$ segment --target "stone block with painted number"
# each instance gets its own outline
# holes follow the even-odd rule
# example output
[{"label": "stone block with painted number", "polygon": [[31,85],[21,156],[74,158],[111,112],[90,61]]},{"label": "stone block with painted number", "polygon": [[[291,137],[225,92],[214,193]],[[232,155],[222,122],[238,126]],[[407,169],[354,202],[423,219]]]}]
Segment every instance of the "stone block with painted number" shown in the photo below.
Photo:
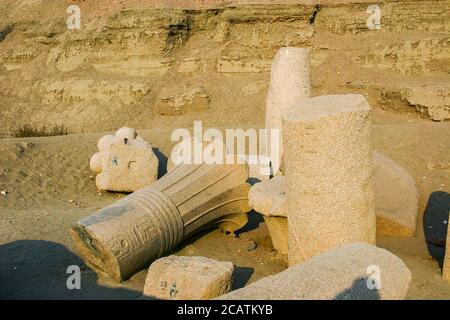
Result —
[{"label": "stone block with painted number", "polygon": [[183,300],[201,300],[214,298],[230,291],[232,280],[232,275],[234,268],[233,263],[229,262],[223,262],[203,257],[198,257],[176,256],[172,255],[167,257],[161,258],[152,263],[149,269],[144,288],[144,295],[160,299]]}]

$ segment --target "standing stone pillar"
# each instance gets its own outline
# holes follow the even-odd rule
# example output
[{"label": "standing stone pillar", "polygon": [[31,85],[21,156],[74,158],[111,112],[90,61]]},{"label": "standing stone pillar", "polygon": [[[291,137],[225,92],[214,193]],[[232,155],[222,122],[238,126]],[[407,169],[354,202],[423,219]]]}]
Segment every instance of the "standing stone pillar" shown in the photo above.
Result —
[{"label": "standing stone pillar", "polygon": [[[275,160],[280,166],[283,152],[281,125],[282,126],[281,111],[289,107],[294,103],[311,97],[310,53],[308,48],[283,47],[279,49],[272,63],[271,69],[270,82],[266,105],[266,111],[265,126],[268,131],[270,138],[270,129],[280,129],[279,159],[272,159],[272,164]],[[269,155],[273,154],[269,148]]]},{"label": "standing stone pillar", "polygon": [[246,182],[248,175],[248,165],[232,164],[215,164],[211,165],[201,164],[181,164],[174,167],[170,172],[150,186],[139,190],[111,205],[75,223],[71,229],[77,251],[89,265],[100,271],[108,274],[117,281],[126,280],[135,273],[145,268],[154,260],[169,253],[184,239],[209,225],[224,221],[235,221],[229,215],[249,212],[248,199],[249,186]]},{"label": "standing stone pillar", "polygon": [[369,105],[363,95],[350,94],[322,96],[302,101],[283,111],[283,122],[288,205],[288,232],[289,240],[288,257],[290,265],[297,264],[321,253],[349,242],[366,242],[374,245],[376,231],[372,182],[372,156],[370,136]]}]

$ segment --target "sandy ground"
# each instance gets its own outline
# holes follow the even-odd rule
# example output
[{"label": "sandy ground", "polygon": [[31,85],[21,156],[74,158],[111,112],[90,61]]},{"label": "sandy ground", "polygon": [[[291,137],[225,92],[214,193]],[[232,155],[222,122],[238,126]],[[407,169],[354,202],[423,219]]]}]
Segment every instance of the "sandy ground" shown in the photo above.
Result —
[{"label": "sandy ground", "polygon": [[[97,276],[74,252],[68,230],[73,222],[121,198],[124,194],[103,192],[96,189],[93,173],[89,169],[89,157],[96,149],[96,143],[102,133],[42,138],[0,139],[0,190],[7,192],[6,196],[0,195],[0,298],[103,299],[133,299],[140,298],[147,270],[140,272],[127,281],[118,285],[107,278]],[[395,160],[412,173],[420,192],[420,203],[416,234],[413,238],[378,237],[376,244],[397,254],[408,266],[414,275],[407,299],[450,299],[450,285],[441,279],[441,267],[445,246],[431,244],[429,240],[436,244],[445,240],[446,226],[443,221],[447,219],[450,207],[450,122],[438,123],[425,120],[411,119],[409,115],[389,114],[381,110],[374,110],[373,146]],[[222,260],[232,261],[237,266],[233,286],[239,288],[262,277],[276,273],[286,268],[285,260],[272,247],[266,226],[258,214],[250,213],[250,223],[236,236],[223,234],[218,230],[211,230],[198,235],[181,244],[175,253],[185,255],[200,255]],[[139,130],[140,134],[156,148],[163,164],[171,148],[170,134],[173,129],[167,126],[163,129]],[[69,265],[80,265],[82,272],[82,290],[68,290],[66,286],[67,275],[66,270]],[[247,251],[252,240],[257,244],[256,249]]]}]

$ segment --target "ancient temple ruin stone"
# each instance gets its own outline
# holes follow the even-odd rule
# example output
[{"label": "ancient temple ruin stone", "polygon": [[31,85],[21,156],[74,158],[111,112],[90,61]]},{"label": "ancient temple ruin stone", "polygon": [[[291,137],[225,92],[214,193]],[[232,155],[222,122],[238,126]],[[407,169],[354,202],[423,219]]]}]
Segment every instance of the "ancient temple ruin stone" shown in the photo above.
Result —
[{"label": "ancient temple ruin stone", "polygon": [[[415,185],[414,180],[408,172],[396,162],[379,152],[373,152],[374,175],[373,178],[376,221],[376,226],[377,234],[383,235],[404,236],[413,236],[416,229],[418,198],[418,191]],[[287,247],[288,240],[287,231],[287,220],[286,218],[288,214],[286,182],[285,176],[278,176],[268,181],[257,183],[251,187],[249,194],[249,203],[252,208],[263,215],[268,227],[275,249],[284,254]]]},{"label": "ancient temple ruin stone", "polygon": [[270,234],[273,246],[278,252],[284,255],[288,255],[288,230],[287,219],[286,217],[270,216],[263,216]]},{"label": "ancient temple ruin stone", "polygon": [[326,300],[332,299],[343,300],[374,300],[383,299],[392,300],[405,298],[412,278],[410,270],[398,257],[386,250],[364,243],[350,243],[319,255],[309,260],[291,267],[281,273],[261,279],[241,289],[235,290],[218,298],[228,300]]},{"label": "ancient temple ruin stone", "polygon": [[251,187],[249,194],[249,204],[254,210],[266,216],[279,216],[286,217],[288,212],[287,203],[287,188],[284,176],[276,176],[266,182],[257,183]]},{"label": "ancient temple ruin stone", "polygon": [[[282,121],[281,114],[283,110],[300,101],[311,97],[310,53],[308,48],[283,47],[279,49],[274,58],[271,67],[270,82],[266,104],[266,112],[265,125],[266,129],[273,129],[278,129],[282,130]],[[283,142],[280,140],[278,165],[280,164],[283,153]],[[280,139],[282,136],[282,132],[280,132]]]},{"label": "ancient temple ruin stone", "polygon": [[196,165],[181,164],[150,186],[139,190],[111,205],[73,224],[72,233],[76,248],[87,263],[98,270],[107,273],[114,279],[118,281],[124,280],[146,267],[157,258],[169,253],[184,239],[204,228],[222,221],[229,215],[249,212],[248,199],[249,185],[245,182],[248,177],[248,169],[246,165],[233,164],[211,165],[202,164]]},{"label": "ancient temple ruin stone", "polygon": [[153,151],[151,146],[136,134],[135,130],[131,128],[120,128],[115,135],[107,135],[101,138],[98,143],[98,152],[91,157],[90,164],[90,169],[97,173],[96,180],[97,188],[101,190],[131,192],[149,185],[153,183],[157,178],[159,161]]},{"label": "ancient temple ruin stone", "polygon": [[370,137],[369,105],[364,96],[355,94],[315,97],[298,103],[283,111],[283,138],[285,149],[285,159],[288,202],[289,264],[293,265],[311,258],[316,255],[349,242],[360,242],[375,243],[375,219],[372,183],[372,153]]},{"label": "ancient temple ruin stone", "polygon": [[269,180],[264,182],[257,183],[250,188],[249,197],[249,205],[256,211],[264,215],[264,219],[267,225],[272,241],[274,248],[283,254],[287,255],[288,247],[288,232],[286,216],[287,216],[287,198],[286,200],[287,189],[284,176],[276,176]]},{"label": "ancient temple ruin stone", "polygon": [[223,262],[199,256],[193,257],[171,255],[171,256],[161,258],[155,261],[150,265],[147,276],[143,292],[145,296],[161,299],[180,300],[200,300],[211,299],[227,293],[230,291],[232,283],[232,277],[234,266],[232,262]]},{"label": "ancient temple ruin stone", "polygon": [[[185,139],[178,143],[172,148],[171,155],[168,160],[167,165],[167,171],[170,172],[175,167],[177,163],[181,163],[185,162],[190,163],[194,163],[195,143],[197,143],[201,152],[214,157],[215,149],[214,142],[208,141],[201,141],[195,137],[190,139]],[[265,181],[269,179],[270,175],[270,161],[269,157],[250,154],[238,154],[237,156],[242,159],[241,163],[247,163],[249,170],[249,178],[254,181]],[[231,157],[234,162],[235,152],[228,150],[224,141],[220,141],[222,142],[217,144],[217,148],[221,143],[222,152],[224,156],[224,161],[226,161],[226,157]],[[189,152],[190,156],[188,158],[183,152]],[[203,157],[202,161],[205,161],[205,157]]]}]

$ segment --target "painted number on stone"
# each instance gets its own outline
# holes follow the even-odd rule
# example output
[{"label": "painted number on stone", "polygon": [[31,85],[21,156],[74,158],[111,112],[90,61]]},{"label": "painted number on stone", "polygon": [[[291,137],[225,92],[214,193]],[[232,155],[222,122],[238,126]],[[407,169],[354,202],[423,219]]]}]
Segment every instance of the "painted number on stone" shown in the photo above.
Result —
[{"label": "painted number on stone", "polygon": [[366,13],[370,14],[370,15],[367,20],[367,25],[368,29],[373,30],[377,30],[381,29],[381,10],[379,6],[377,5],[369,5],[367,9]]}]

